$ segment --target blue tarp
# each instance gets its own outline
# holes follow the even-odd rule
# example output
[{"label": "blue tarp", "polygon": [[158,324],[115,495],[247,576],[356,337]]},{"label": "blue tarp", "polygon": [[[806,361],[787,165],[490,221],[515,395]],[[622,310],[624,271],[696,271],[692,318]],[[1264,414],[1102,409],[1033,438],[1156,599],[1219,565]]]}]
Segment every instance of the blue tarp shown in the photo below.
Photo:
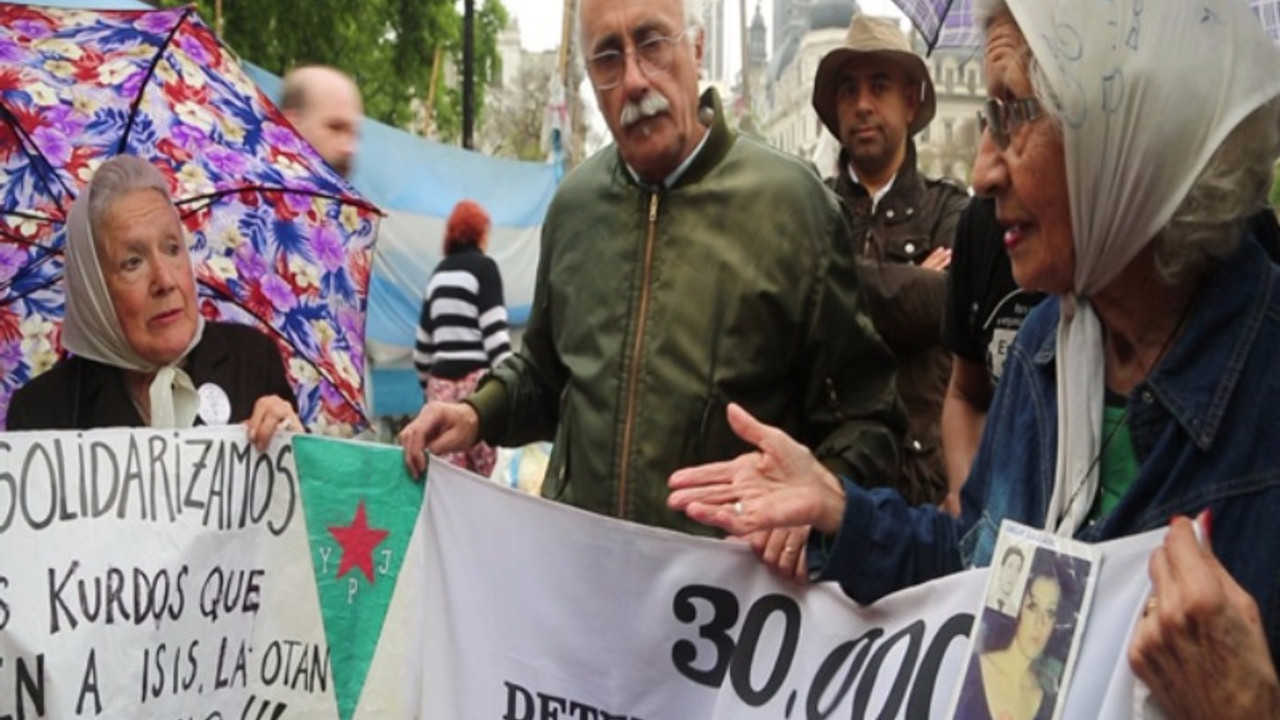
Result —
[{"label": "blue tarp", "polygon": [[[488,251],[498,264],[503,277],[505,296],[512,325],[522,325],[527,319],[533,293],[541,223],[557,185],[553,165],[495,158],[424,139],[366,118],[352,176],[353,185],[388,214],[382,221],[375,251],[365,335],[371,343],[372,372],[369,397],[375,415],[415,414],[423,401],[415,374],[407,362],[414,343],[424,287],[439,259],[446,218],[458,200],[472,199],[487,209],[493,222]],[[281,79],[247,63],[249,75],[270,97],[279,98]]]}]

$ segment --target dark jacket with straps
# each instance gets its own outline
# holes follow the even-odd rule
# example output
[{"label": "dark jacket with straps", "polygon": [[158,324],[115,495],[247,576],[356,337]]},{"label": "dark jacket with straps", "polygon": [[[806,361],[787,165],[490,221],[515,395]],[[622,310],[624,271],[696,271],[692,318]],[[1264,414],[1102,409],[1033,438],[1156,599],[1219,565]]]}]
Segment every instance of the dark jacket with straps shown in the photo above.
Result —
[{"label": "dark jacket with straps", "polygon": [[897,388],[908,413],[909,431],[903,446],[902,479],[893,484],[914,489],[906,495],[913,502],[939,502],[946,494],[947,482],[940,447],[940,412],[950,370],[950,353],[942,342],[941,329],[945,297],[945,273],[917,266],[936,248],[951,247],[956,224],[969,196],[951,181],[926,178],[917,171],[915,142],[908,140],[906,155],[891,188],[872,210],[872,199],[865,188],[849,178],[847,153],[841,152],[838,174],[826,182],[845,202],[850,214],[858,262],[864,282],[873,323],[898,360]]},{"label": "dark jacket with straps", "polygon": [[[88,429],[102,427],[141,427],[146,425],[127,393],[123,372],[120,368],[79,357],[68,357],[26,384],[13,395],[6,422],[8,430]],[[248,419],[258,398],[274,394],[296,406],[295,396],[285,376],[283,363],[278,349],[268,337],[253,328],[240,325],[210,322],[206,324],[202,339],[188,354],[186,369],[197,388],[207,383],[218,385],[226,392],[231,404],[230,423]]]}]

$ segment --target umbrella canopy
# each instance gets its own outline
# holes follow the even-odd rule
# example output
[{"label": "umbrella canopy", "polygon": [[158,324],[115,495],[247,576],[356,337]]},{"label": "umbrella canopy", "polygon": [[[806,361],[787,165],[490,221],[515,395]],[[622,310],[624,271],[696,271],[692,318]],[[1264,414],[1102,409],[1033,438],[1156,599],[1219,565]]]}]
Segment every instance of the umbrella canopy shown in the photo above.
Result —
[{"label": "umbrella canopy", "polygon": [[[973,0],[893,0],[920,33],[931,50],[937,47],[975,47],[981,44],[981,29],[976,26],[973,11]],[[1250,6],[1258,16],[1271,37],[1280,43],[1280,0],[1248,0]]]},{"label": "umbrella canopy", "polygon": [[315,431],[352,432],[368,424],[363,396],[365,307],[378,211],[329,167],[248,78],[236,60],[191,7],[153,11],[82,11],[0,3],[0,418],[14,389],[53,364],[60,351],[64,224],[70,205],[103,160],[123,152],[145,157],[167,176],[184,225],[191,231],[202,313],[208,318],[252,324],[277,340],[299,401],[300,416]]}]

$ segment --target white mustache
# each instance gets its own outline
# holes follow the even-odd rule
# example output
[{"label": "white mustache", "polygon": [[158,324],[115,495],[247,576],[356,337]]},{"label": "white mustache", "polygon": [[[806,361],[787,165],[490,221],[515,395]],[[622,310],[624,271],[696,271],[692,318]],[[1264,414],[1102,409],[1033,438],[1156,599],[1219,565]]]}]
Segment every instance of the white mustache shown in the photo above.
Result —
[{"label": "white mustache", "polygon": [[639,121],[669,110],[670,106],[669,101],[660,92],[650,91],[637,101],[628,101],[622,109],[620,116],[621,123],[625,129]]}]

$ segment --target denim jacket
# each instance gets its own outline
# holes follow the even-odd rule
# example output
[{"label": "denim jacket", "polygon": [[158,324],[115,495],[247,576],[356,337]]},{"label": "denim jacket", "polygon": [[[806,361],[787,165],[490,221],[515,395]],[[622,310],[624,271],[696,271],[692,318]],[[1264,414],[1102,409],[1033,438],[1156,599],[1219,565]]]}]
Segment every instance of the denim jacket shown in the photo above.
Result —
[{"label": "denim jacket", "polygon": [[[1164,526],[1174,515],[1194,515],[1208,507],[1213,512],[1212,547],[1229,572],[1257,600],[1274,659],[1280,649],[1280,409],[1280,300],[1276,291],[1280,273],[1256,242],[1246,241],[1206,276],[1189,312],[1184,332],[1150,375],[1128,397],[1130,431],[1140,470],[1113,512],[1081,528],[1076,538],[1094,543]],[[810,539],[811,566],[817,579],[838,580],[848,595],[865,604],[891,592],[965,567],[989,565],[1001,519],[1008,518],[1043,528],[1054,475],[1057,407],[1054,358],[1060,302],[1052,297],[1029,316],[1010,352],[963,495],[963,514],[959,521],[933,507],[908,507],[901,497],[882,489],[867,491],[844,480],[848,501],[842,526],[836,537]]]}]

